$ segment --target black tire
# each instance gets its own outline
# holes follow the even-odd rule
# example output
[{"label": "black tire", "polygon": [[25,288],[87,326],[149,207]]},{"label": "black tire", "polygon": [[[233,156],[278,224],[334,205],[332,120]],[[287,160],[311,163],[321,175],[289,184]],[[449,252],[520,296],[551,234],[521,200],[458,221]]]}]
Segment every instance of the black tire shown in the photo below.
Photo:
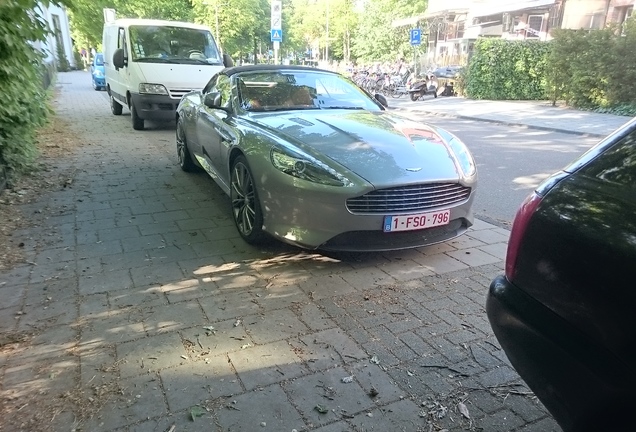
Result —
[{"label": "black tire", "polygon": [[111,111],[113,115],[121,115],[123,107],[117,102],[115,100],[111,94],[110,97],[110,101]]},{"label": "black tire", "polygon": [[230,190],[230,195],[233,219],[241,237],[249,244],[256,245],[262,243],[265,239],[265,234],[262,229],[263,223],[263,217],[258,195],[254,183],[252,174],[245,157],[241,155],[237,157],[233,164],[231,169]]},{"label": "black tire", "polygon": [[416,101],[418,100],[420,96],[418,92],[411,92],[409,93],[410,97],[411,102],[412,101]]},{"label": "black tire", "polygon": [[131,99],[130,106],[131,118],[132,122],[132,126],[134,130],[144,130],[144,119],[143,119],[139,117],[136,109]]},{"label": "black tire", "polygon": [[183,121],[180,117],[177,122],[176,133],[176,139],[177,155],[179,164],[182,170],[186,172],[193,172],[198,171],[199,167],[194,163],[188,148],[187,143]]},{"label": "black tire", "polygon": [[433,92],[434,98],[436,98],[438,97],[437,89]]}]

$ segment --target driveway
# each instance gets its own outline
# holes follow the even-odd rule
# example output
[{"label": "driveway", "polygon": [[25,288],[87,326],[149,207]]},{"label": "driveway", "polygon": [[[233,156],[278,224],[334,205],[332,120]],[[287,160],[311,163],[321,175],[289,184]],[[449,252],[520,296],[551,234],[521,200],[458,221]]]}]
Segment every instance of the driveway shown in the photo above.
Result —
[{"label": "driveway", "polygon": [[328,254],[309,252],[278,244],[256,249],[242,242],[229,215],[229,201],[205,174],[184,174],[177,165],[173,125],[148,125],[150,130],[133,132],[127,110],[119,117],[111,115],[105,92],[93,92],[87,72],[59,73],[56,113],[70,122],[71,131],[81,142],[80,150],[60,159],[57,165],[74,173],[66,185],[23,207],[25,216],[45,212],[42,224],[16,233],[24,241],[28,262],[0,275],[0,342],[0,430],[171,431],[440,431],[543,431],[560,430],[511,367],[491,331],[483,308],[489,281],[502,271],[508,231],[478,220],[466,236],[436,246],[401,252],[366,254]]}]

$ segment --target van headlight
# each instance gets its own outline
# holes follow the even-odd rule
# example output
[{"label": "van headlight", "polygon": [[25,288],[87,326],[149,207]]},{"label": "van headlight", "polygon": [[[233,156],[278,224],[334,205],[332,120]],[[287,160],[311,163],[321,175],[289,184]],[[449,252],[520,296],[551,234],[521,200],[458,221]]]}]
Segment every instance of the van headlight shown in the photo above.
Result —
[{"label": "van headlight", "polygon": [[160,84],[139,83],[139,94],[151,94],[164,95],[168,95],[167,89],[164,85]]}]

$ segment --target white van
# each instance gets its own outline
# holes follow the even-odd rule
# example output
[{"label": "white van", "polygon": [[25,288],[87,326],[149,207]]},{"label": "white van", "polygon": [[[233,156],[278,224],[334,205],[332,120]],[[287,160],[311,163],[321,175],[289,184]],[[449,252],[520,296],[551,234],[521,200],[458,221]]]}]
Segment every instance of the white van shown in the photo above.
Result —
[{"label": "white van", "polygon": [[110,98],[111,111],[115,115],[121,115],[123,106],[129,107],[133,128],[138,131],[144,129],[144,120],[171,121],[175,119],[176,108],[183,95],[194,90],[201,90],[213,75],[226,66],[232,66],[232,62],[228,55],[221,55],[210,29],[206,26],[182,22],[140,19],[120,19],[105,22],[103,33],[103,46],[106,89]]}]

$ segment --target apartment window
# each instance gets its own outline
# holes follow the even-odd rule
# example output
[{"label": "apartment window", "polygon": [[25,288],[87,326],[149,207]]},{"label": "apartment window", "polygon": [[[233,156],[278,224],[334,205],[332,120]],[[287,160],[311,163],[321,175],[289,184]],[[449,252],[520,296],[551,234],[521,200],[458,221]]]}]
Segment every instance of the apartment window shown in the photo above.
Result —
[{"label": "apartment window", "polygon": [[543,21],[544,19],[543,15],[531,15],[528,17],[528,21],[526,29],[526,38],[539,38],[543,25]]},{"label": "apartment window", "polygon": [[456,35],[454,36],[458,39],[462,39],[464,37],[464,33],[465,23],[464,21],[457,23]]}]

